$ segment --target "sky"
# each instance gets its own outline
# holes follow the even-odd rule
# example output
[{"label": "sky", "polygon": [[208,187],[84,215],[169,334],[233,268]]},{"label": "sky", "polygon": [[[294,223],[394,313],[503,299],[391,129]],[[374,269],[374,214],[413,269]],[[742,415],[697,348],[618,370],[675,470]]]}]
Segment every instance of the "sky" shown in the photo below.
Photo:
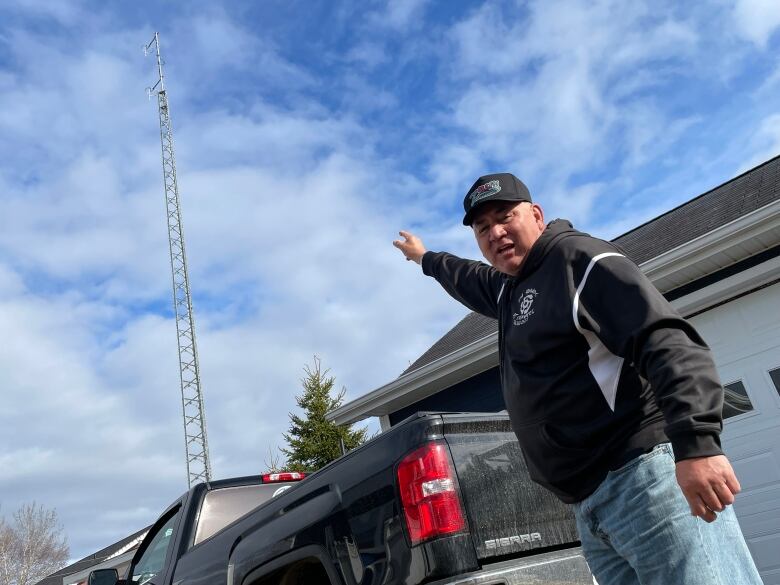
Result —
[{"label": "sky", "polygon": [[461,225],[463,195],[481,173],[509,171],[523,179],[549,219],[563,217],[598,237],[613,238],[780,153],[780,4],[774,0],[642,1],[269,0],[129,2],[2,0],[0,12],[0,516],[31,500],[58,511],[74,560],[86,556],[149,524],[187,488],[187,480],[157,107],[144,90],[157,81],[155,61],[141,50],[159,30],[171,115],[212,467],[215,478],[261,473],[283,441],[305,366],[318,356],[350,400],[390,382],[467,313],[390,245],[401,228],[420,234],[428,248],[479,258],[471,231]]}]

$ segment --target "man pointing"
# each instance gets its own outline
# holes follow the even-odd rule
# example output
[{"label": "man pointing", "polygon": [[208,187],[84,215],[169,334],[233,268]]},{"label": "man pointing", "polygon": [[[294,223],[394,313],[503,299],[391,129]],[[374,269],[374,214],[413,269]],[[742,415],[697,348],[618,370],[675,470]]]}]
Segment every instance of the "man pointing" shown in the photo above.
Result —
[{"label": "man pointing", "polygon": [[520,180],[507,172],[480,177],[465,196],[463,224],[471,227],[487,264],[427,250],[418,237],[404,230],[393,244],[437,281],[449,294],[472,310],[498,320],[500,375],[505,403],[533,479],[573,506],[588,565],[601,585],[758,585],[762,583],[748,551],[731,506],[741,487],[721,447],[723,391],[708,348],[697,332],[671,306],[635,265],[616,246],[573,229],[565,219],[545,223],[543,211]]}]

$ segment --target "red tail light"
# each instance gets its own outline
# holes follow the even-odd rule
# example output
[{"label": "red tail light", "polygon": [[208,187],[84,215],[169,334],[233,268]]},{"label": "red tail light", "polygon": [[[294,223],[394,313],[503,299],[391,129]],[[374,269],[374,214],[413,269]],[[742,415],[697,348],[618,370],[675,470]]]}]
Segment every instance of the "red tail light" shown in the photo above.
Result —
[{"label": "red tail light", "polygon": [[460,532],[466,529],[466,520],[459,494],[453,465],[446,446],[443,442],[431,442],[407,455],[400,463],[397,470],[397,475],[404,514],[412,545],[440,536]]},{"label": "red tail light", "polygon": [[297,481],[301,480],[305,478],[306,474],[301,472],[281,472],[283,473],[264,474],[262,477],[262,483],[273,483],[284,482]]}]

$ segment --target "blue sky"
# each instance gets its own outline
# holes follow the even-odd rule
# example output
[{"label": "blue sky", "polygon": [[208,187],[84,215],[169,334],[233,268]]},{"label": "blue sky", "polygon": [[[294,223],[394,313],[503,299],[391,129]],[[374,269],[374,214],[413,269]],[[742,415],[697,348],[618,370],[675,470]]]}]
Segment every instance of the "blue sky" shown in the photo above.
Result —
[{"label": "blue sky", "polygon": [[143,89],[156,81],[155,63],[140,49],[160,31],[172,116],[213,467],[217,477],[261,472],[286,427],[304,365],[317,354],[353,398],[389,382],[466,313],[390,246],[400,228],[418,232],[429,247],[479,257],[470,232],[460,225],[462,195],[479,174],[508,170],[524,179],[549,218],[564,217],[597,236],[612,238],[780,153],[780,5],[772,0],[714,0],[698,2],[542,1],[435,2],[431,0],[107,3],[82,1],[7,0],[0,5],[0,377],[0,514],[31,500],[59,510],[75,559],[92,553],[151,522],[186,486],[157,111]]}]

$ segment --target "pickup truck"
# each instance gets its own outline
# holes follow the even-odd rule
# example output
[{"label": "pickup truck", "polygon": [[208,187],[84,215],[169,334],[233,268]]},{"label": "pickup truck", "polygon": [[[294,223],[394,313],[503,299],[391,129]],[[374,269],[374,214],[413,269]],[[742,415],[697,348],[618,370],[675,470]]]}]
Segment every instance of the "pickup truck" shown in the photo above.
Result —
[{"label": "pickup truck", "polygon": [[573,517],[568,507],[530,480],[521,450],[505,414],[420,413],[402,422],[299,482],[268,483],[272,480],[293,478],[246,477],[199,483],[170,505],[155,523],[139,547],[123,580],[112,568],[91,572],[88,585],[409,585],[422,584],[517,585],[521,584],[592,585],[593,581],[579,547]]}]

